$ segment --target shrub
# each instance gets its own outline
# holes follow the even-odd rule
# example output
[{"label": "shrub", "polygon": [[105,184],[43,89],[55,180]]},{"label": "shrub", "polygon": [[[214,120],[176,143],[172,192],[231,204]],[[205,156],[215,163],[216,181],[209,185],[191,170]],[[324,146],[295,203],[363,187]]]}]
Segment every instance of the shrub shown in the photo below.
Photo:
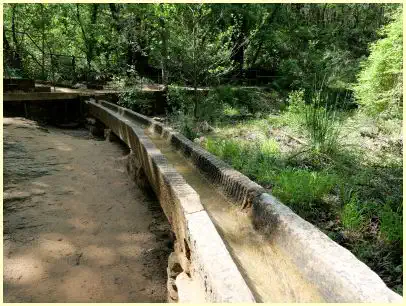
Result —
[{"label": "shrub", "polygon": [[[267,114],[271,108],[270,99],[268,98],[272,95],[257,89],[247,88],[237,88],[229,86],[219,86],[206,92],[204,91],[199,91],[197,96],[198,102],[196,117],[199,121],[206,121],[211,124],[220,122],[231,116],[244,116],[258,114]],[[193,112],[194,100],[194,92],[179,87],[169,86],[167,95],[169,110],[170,113],[180,110],[186,114],[190,114]]]},{"label": "shrub", "polygon": [[293,91],[289,93],[287,101],[288,105],[288,111],[292,113],[300,114],[304,112],[305,108],[304,91],[304,90],[300,89],[302,90]]},{"label": "shrub", "polygon": [[242,149],[240,144],[236,141],[227,141],[227,140],[222,142],[222,152],[221,156],[224,160],[232,165],[236,163],[240,158],[240,156]]},{"label": "shrub", "polygon": [[222,159],[236,169],[242,172],[249,177],[256,180],[260,183],[271,183],[275,168],[279,166],[275,159],[279,152],[279,146],[277,142],[273,140],[267,140],[264,142],[248,143],[235,140],[215,140],[209,137],[205,143],[205,147],[208,151]]},{"label": "shrub", "polygon": [[234,140],[221,140],[217,141],[210,138],[206,142],[206,149],[210,152],[219,157],[232,166],[237,170],[241,170],[243,167],[245,162],[247,161],[246,156],[247,147],[242,142]]},{"label": "shrub", "polygon": [[234,107],[227,105],[224,107],[223,114],[226,116],[231,117],[239,115],[246,112],[245,111],[245,110],[242,111]]},{"label": "shrub", "polygon": [[195,119],[191,116],[186,114],[179,110],[172,112],[168,117],[168,118],[174,128],[187,138],[192,141],[196,138],[199,137],[199,133],[197,132],[196,123]]},{"label": "shrub", "polygon": [[403,242],[403,217],[401,212],[393,211],[390,205],[386,204],[380,209],[378,213],[380,221],[380,232],[384,239],[390,242]]},{"label": "shrub", "polygon": [[168,108],[170,113],[174,113],[178,111],[180,111],[184,113],[189,113],[191,110],[192,105],[193,107],[193,96],[190,91],[186,91],[186,90],[179,87],[173,86],[168,86],[167,97]]},{"label": "shrub", "polygon": [[[271,109],[271,94],[268,94],[258,89],[248,88],[243,88],[228,86],[220,86],[209,92],[207,97],[203,103],[204,104],[208,104],[213,103],[219,108],[228,106],[241,110],[245,114],[249,113],[253,114],[258,113],[268,113]],[[277,99],[274,96],[273,99]]]},{"label": "shrub", "polygon": [[199,95],[200,103],[199,101],[199,106],[197,110],[197,118],[200,120],[206,121],[212,124],[222,120],[225,116],[224,111],[226,104],[221,100],[217,96],[210,91],[207,96]]},{"label": "shrub", "polygon": [[403,83],[402,76],[403,59],[402,52],[403,50],[402,11],[401,7],[394,16],[394,21],[383,28],[381,33],[387,36],[370,45],[371,52],[367,60],[362,63],[362,69],[358,77],[358,83],[354,88],[357,100],[369,114],[376,115],[382,113],[386,113],[391,116],[401,118],[402,114]]},{"label": "shrub", "polygon": [[139,90],[134,88],[130,88],[129,90],[123,91],[119,93],[119,101],[116,103],[119,105],[144,114],[149,114],[152,108],[153,98],[149,97],[150,93],[144,93]]},{"label": "shrub", "polygon": [[3,68],[3,75],[8,78],[23,78],[24,76],[24,74],[22,70],[17,68],[9,67],[5,64]]}]

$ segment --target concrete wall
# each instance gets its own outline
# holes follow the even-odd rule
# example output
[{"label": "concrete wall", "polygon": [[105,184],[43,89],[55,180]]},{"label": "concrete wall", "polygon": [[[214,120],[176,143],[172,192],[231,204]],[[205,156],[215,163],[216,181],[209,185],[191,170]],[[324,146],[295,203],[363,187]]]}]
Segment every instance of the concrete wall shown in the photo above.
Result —
[{"label": "concrete wall", "polygon": [[147,178],[159,200],[176,236],[175,251],[170,256],[168,266],[168,301],[191,302],[255,302],[254,298],[221,239],[207,213],[200,202],[199,196],[172,167],[168,164],[167,160],[144,133],[141,122],[148,123],[142,116],[135,122],[128,114],[136,114],[110,103],[89,101],[87,102],[89,113],[103,123],[131,148],[129,167],[134,176]]},{"label": "concrete wall", "polygon": [[[331,302],[402,302],[402,297],[389,289],[378,275],[346,249],[336,243],[314,226],[301,218],[271,195],[267,194],[262,187],[249,179],[197,145],[178,133],[147,117],[131,111],[120,109],[123,115],[130,120],[151,128],[162,137],[170,140],[172,145],[182,152],[210,181],[220,187],[228,197],[244,209],[250,209],[253,223],[257,231],[266,237],[288,253],[299,268],[308,281],[316,285],[326,301]],[[106,107],[113,109],[112,104],[105,102],[100,102]]]}]

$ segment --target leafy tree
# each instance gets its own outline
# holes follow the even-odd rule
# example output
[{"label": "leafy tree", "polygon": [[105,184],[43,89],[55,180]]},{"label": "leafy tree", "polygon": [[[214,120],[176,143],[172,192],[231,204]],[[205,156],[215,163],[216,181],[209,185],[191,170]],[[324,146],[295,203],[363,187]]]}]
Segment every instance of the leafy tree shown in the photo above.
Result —
[{"label": "leafy tree", "polygon": [[207,21],[210,16],[211,8],[204,5],[186,4],[188,5],[179,5],[174,7],[173,18],[169,26],[171,35],[168,43],[169,53],[169,70],[175,73],[179,81],[193,86],[194,94],[194,116],[197,117],[199,99],[198,92],[198,87],[204,86],[209,84],[226,72],[231,68],[230,61],[231,46],[229,37],[230,37],[232,26],[226,31],[217,31],[217,33],[213,33],[213,29]]},{"label": "leafy tree", "polygon": [[[96,75],[105,79],[119,74],[130,76],[132,72],[164,84],[175,83],[200,86],[230,82],[230,75],[239,82],[249,78],[253,83],[270,86],[282,92],[313,87],[315,80],[323,80],[327,89],[350,90],[359,72],[361,61],[369,55],[368,46],[379,38],[378,29],[389,22],[388,16],[399,6],[395,4],[176,4],[128,4],[116,3],[108,4],[98,3],[94,4],[5,4],[4,9],[5,40],[4,45],[6,53],[14,55],[14,63],[27,73],[39,76],[50,71],[50,54],[75,56],[76,69],[74,73],[80,79]],[[60,66],[55,66],[56,74],[67,75]],[[256,78],[257,74],[268,78]],[[8,62],[13,62],[7,55]]]},{"label": "leafy tree", "polygon": [[393,16],[393,21],[382,29],[381,34],[386,36],[371,45],[371,53],[367,60],[363,62],[361,71],[358,77],[358,83],[355,87],[356,96],[359,102],[369,113],[374,114],[384,113],[402,117],[403,83],[402,78],[403,76],[402,71],[403,59],[402,54],[403,50],[402,27],[402,11],[399,9]]}]

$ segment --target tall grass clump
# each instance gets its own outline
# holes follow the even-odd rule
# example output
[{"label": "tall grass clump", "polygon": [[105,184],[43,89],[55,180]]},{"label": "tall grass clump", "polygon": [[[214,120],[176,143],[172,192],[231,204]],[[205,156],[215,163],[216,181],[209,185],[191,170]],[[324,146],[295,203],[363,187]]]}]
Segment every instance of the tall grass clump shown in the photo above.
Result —
[{"label": "tall grass clump", "polygon": [[312,172],[301,169],[288,169],[280,172],[275,178],[275,185],[273,191],[273,193],[281,199],[284,203],[296,206],[301,204],[313,206],[315,204],[322,201],[323,197],[333,190],[339,180],[335,175],[325,172]]},{"label": "tall grass clump", "polygon": [[260,152],[265,155],[274,155],[279,153],[280,151],[280,146],[278,142],[274,139],[270,138],[272,139],[267,139],[265,140],[261,143],[259,143]]},{"label": "tall grass clump", "polygon": [[205,148],[210,152],[226,162],[234,168],[240,171],[252,179],[264,184],[268,184],[273,181],[276,169],[280,166],[277,160],[280,153],[279,145],[275,140],[269,139],[262,142],[255,142],[251,143],[237,140],[229,139],[216,140],[209,137],[205,143]]},{"label": "tall grass clump", "polygon": [[336,118],[336,110],[327,103],[329,102],[323,94],[321,90],[313,91],[311,103],[304,108],[304,125],[308,133],[311,149],[316,152],[328,154],[336,151],[338,147],[339,129]]},{"label": "tall grass clump", "polygon": [[244,157],[246,149],[244,144],[238,141],[232,140],[216,140],[208,137],[205,143],[205,147],[208,151],[217,156],[238,170],[241,170],[245,160]]},{"label": "tall grass clump", "polygon": [[341,212],[341,221],[345,229],[355,231],[360,229],[364,221],[364,217],[362,213],[362,210],[356,197],[353,196],[348,203],[345,204]]}]

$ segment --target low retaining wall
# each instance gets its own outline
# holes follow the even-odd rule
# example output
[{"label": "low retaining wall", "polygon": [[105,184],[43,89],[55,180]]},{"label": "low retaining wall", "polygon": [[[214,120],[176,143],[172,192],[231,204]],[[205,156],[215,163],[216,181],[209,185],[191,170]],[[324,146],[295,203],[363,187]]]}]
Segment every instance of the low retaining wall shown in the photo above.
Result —
[{"label": "low retaining wall", "polygon": [[[168,289],[170,301],[191,302],[255,302],[253,296],[227,250],[208,215],[200,202],[199,196],[169,164],[166,159],[145,134],[142,127],[127,116],[129,111],[110,103],[89,101],[87,103],[89,113],[103,123],[131,148],[131,164],[132,172],[139,176],[146,176],[159,200],[176,236],[175,251],[169,258],[168,273]],[[195,292],[191,295],[189,288],[193,288]]]},{"label": "low retaining wall", "polygon": [[3,88],[4,92],[15,90],[27,91],[31,91],[34,92],[35,90],[35,84],[34,80],[30,79],[12,78],[3,78]]},{"label": "low retaining wall", "polygon": [[235,170],[180,134],[145,116],[125,109],[118,110],[114,105],[101,100],[103,106],[112,110],[120,111],[123,116],[140,124],[149,127],[166,139],[192,161],[195,166],[213,183],[220,187],[228,197],[243,208],[250,209],[253,223],[257,231],[276,244],[290,255],[306,279],[317,287],[327,302],[402,302],[403,298],[388,288],[378,275],[346,249],[336,243],[314,226],[301,218],[271,195],[267,194],[263,188],[239,172]]}]

